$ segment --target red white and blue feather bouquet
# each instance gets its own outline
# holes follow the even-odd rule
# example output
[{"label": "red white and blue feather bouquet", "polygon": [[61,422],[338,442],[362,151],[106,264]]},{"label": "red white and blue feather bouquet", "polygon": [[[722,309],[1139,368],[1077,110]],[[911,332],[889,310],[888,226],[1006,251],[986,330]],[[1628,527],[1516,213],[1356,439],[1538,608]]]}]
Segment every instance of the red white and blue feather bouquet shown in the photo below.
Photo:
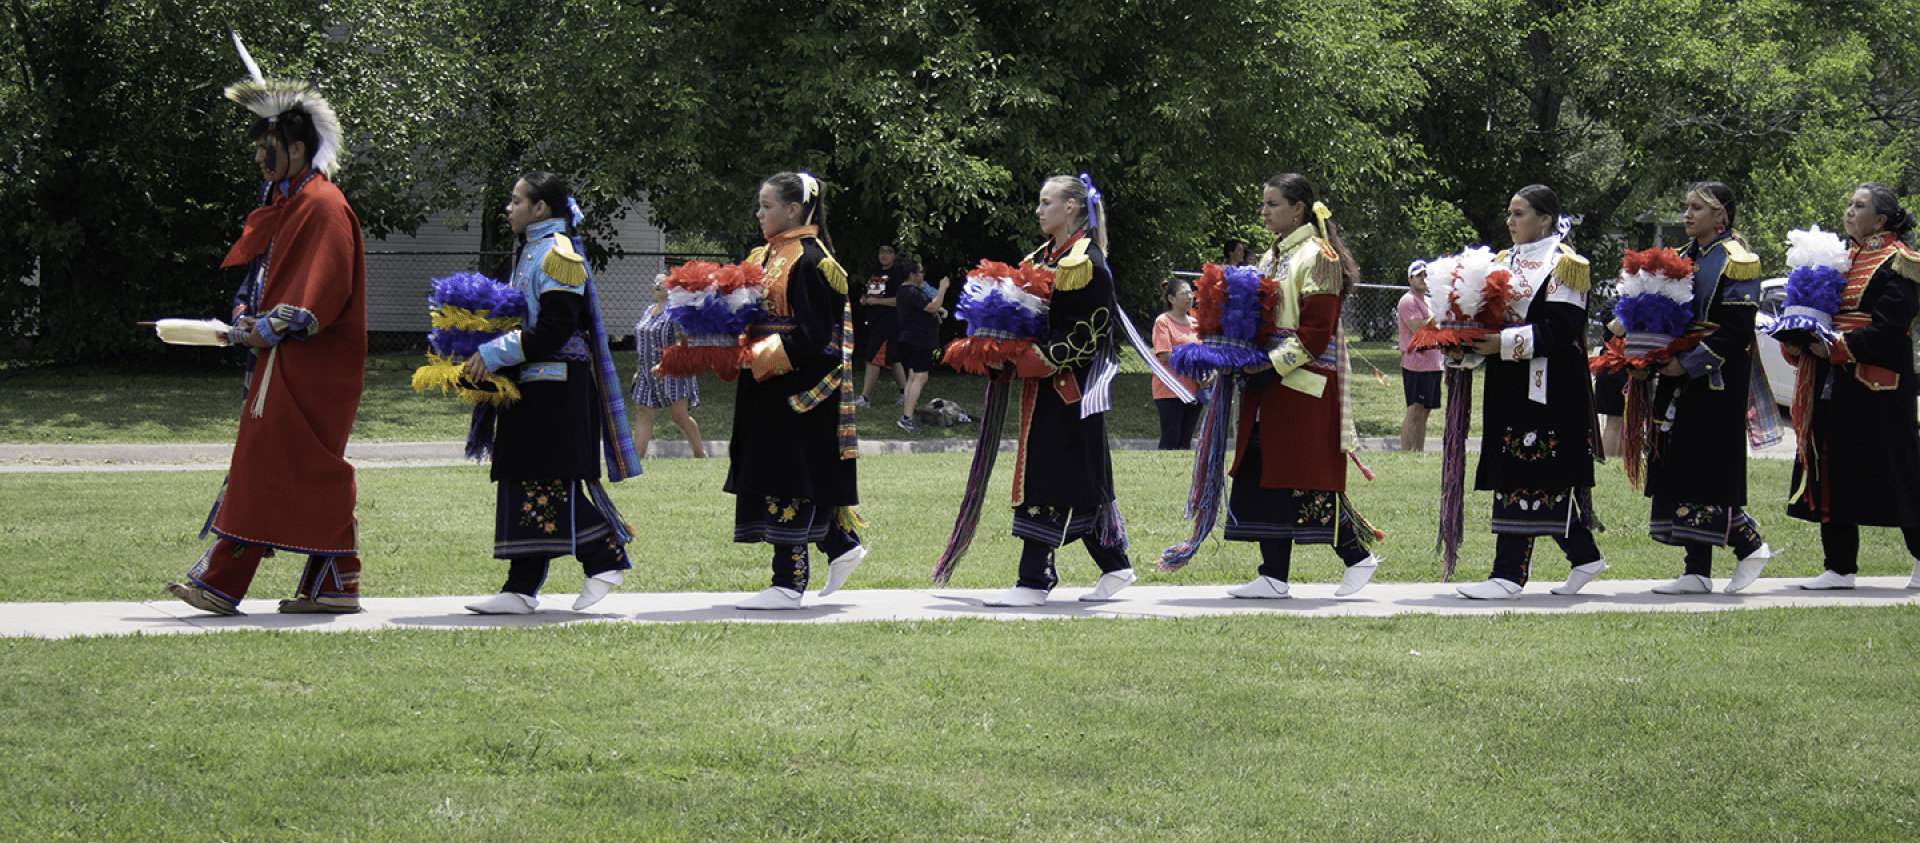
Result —
[{"label": "red white and blue feather bouquet", "polygon": [[1782,342],[1804,347],[1814,344],[1831,342],[1837,335],[1832,326],[1833,316],[1840,308],[1851,260],[1845,243],[1835,233],[1823,231],[1816,224],[1809,230],[1792,230],[1788,235],[1790,246],[1786,260],[1790,270],[1787,280],[1785,306],[1781,315],[1767,331]]},{"label": "red white and blue feather bouquet", "polygon": [[1506,324],[1512,296],[1510,271],[1498,265],[1492,250],[1480,247],[1436,259],[1428,265],[1429,291],[1429,310],[1433,315],[1433,322],[1418,329],[1410,340],[1409,349],[1415,351],[1464,347],[1491,333],[1497,333]]},{"label": "red white and blue feather bouquet", "polygon": [[720,264],[696,261],[672,269],[667,276],[667,316],[682,330],[684,340],[663,350],[659,369],[664,375],[681,377],[696,376],[711,370],[725,382],[736,379],[741,366],[750,358],[744,335],[749,326],[764,317],[764,295],[763,268],[755,263]]},{"label": "red white and blue feather bouquet", "polygon": [[1018,267],[983,259],[977,268],[968,273],[956,311],[957,317],[968,324],[968,336],[949,343],[943,354],[942,360],[959,371],[985,375],[991,366],[1011,363],[1021,356],[1046,329],[1055,273],[1024,262]]},{"label": "red white and blue feather bouquet", "polygon": [[1170,366],[1177,374],[1196,380],[1204,380],[1218,372],[1241,372],[1268,363],[1266,351],[1277,332],[1274,313],[1278,308],[1278,283],[1250,266],[1223,267],[1208,262],[1194,286],[1194,315],[1199,342],[1175,347],[1169,358]]},{"label": "red white and blue feather bouquet", "polygon": [[[1625,332],[1625,337],[1614,337],[1588,362],[1591,372],[1659,368],[1676,354],[1697,345],[1705,333],[1688,330],[1693,322],[1693,261],[1668,248],[1626,252],[1613,313]],[[1645,379],[1630,380],[1626,392],[1621,461],[1631,488],[1642,489],[1644,468],[1652,440],[1649,436],[1653,410],[1652,381]]]},{"label": "red white and blue feather bouquet", "polygon": [[1627,368],[1644,369],[1661,365],[1675,354],[1698,343],[1699,337],[1689,335],[1688,325],[1693,321],[1693,262],[1669,247],[1626,252],[1613,313],[1626,332],[1625,336],[1611,339],[1604,350],[1589,363],[1595,372],[1609,372]]},{"label": "red white and blue feather bouquet", "polygon": [[528,311],[524,295],[513,287],[476,272],[463,272],[433,280],[428,302],[434,329],[428,333],[428,363],[415,371],[411,382],[415,391],[423,392],[436,388],[477,404],[508,405],[520,397],[514,381],[499,374],[490,375],[484,383],[475,384],[462,376],[462,366],[481,346],[519,327]]}]

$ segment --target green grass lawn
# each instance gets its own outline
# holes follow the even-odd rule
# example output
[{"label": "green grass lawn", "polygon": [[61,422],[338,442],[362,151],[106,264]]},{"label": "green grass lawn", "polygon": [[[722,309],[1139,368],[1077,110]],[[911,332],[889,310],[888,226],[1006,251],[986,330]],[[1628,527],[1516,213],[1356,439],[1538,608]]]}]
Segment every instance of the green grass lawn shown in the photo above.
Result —
[{"label": "green grass lawn", "polygon": [[[0,554],[0,602],[154,599],[163,580],[180,578],[206,544],[196,537],[220,480],[219,471],[0,474]],[[497,589],[504,564],[490,558],[494,489],[482,467],[366,469],[358,474],[365,592],[372,596],[483,594]],[[725,460],[655,459],[645,463],[645,475],[610,487],[615,502],[638,532],[630,591],[759,590],[768,580],[766,547],[731,543],[732,498],[721,491]],[[859,461],[865,534],[874,551],[850,587],[923,588],[952,525],[970,453],[864,456]],[[1441,568],[1433,548],[1439,465],[1438,454],[1378,453],[1364,455],[1380,479],[1368,483],[1351,471],[1351,493],[1362,512],[1387,533],[1381,581],[1439,581]],[[1190,452],[1118,451],[1113,454],[1117,488],[1138,567],[1148,573],[1160,550],[1187,535],[1182,515],[1192,463]],[[1600,469],[1595,504],[1610,529],[1598,536],[1615,578],[1671,578],[1681,573],[1680,553],[1645,538],[1646,504],[1611,462]],[[1780,514],[1790,466],[1782,460],[1749,462],[1754,514],[1769,542],[1790,552],[1768,568],[1768,576],[1813,576],[1821,569],[1816,527]],[[955,587],[998,587],[1011,583],[1018,546],[1007,533],[1009,470],[1001,470],[988,492],[989,507],[972,550],[953,580]],[[1177,575],[1145,574],[1148,583],[1235,583],[1251,578],[1258,558],[1254,545],[1214,541]],[[1470,494],[1460,579],[1486,577],[1493,539],[1486,531],[1489,497]],[[1862,574],[1905,575],[1911,566],[1894,530],[1863,529]],[[1333,553],[1321,546],[1297,550],[1292,578],[1298,582],[1334,582],[1341,572]],[[291,588],[298,560],[274,559],[263,568],[255,597],[280,597]],[[1097,572],[1077,546],[1060,553],[1063,582],[1090,585]],[[1536,550],[1535,575],[1542,582],[1565,578],[1565,560],[1549,540]],[[564,563],[555,567],[552,590],[577,591],[579,571]],[[1723,577],[1732,567],[1724,550],[1716,559]]]},{"label": "green grass lawn", "polygon": [[957,621],[839,625],[599,624],[508,630],[412,630],[359,634],[251,632],[118,639],[0,640],[0,839],[11,841],[1069,841],[1912,841],[1920,815],[1920,755],[1913,704],[1920,610],[1904,607],[1678,614],[1310,619],[1275,616],[1170,620]]},{"label": "green grass lawn", "polygon": [[[0,371],[0,444],[73,443],[230,442],[237,429],[241,386],[239,370],[134,373],[96,368],[25,368]],[[437,393],[419,394],[410,389],[411,374],[423,362],[418,354],[383,354],[368,359],[366,386],[352,436],[356,441],[445,441],[463,438],[466,432],[465,404]],[[1356,343],[1368,357],[1388,365],[1384,387],[1357,357],[1352,390],[1356,425],[1363,436],[1397,436],[1403,407],[1395,353]],[[1116,381],[1112,411],[1108,418],[1110,436],[1126,439],[1158,439],[1158,423],[1145,364],[1129,354]],[[916,436],[896,428],[898,390],[886,374],[871,392],[875,407],[860,412],[859,434],[866,439],[973,438],[973,427],[929,428]],[[701,378],[701,405],[693,412],[707,440],[725,440],[729,434],[735,388],[710,376]],[[984,379],[937,366],[922,394],[922,403],[937,397],[957,401],[977,416],[984,392]],[[663,411],[656,420],[654,437],[667,442],[681,438]],[[630,381],[635,363],[632,353],[615,353],[623,383]]]},{"label": "green grass lawn", "polygon": [[[510,629],[416,629],[358,633],[261,632],[0,642],[0,841],[1255,841],[1912,841],[1920,820],[1920,750],[1913,696],[1920,665],[1920,607],[1902,606],[1705,613],[1301,618],[1278,615],[1170,620],[951,621],[813,625],[603,623]],[[156,599],[205,546],[195,535],[219,481],[219,472],[0,474],[0,601]],[[492,490],[482,467],[371,469],[359,473],[366,593],[376,596],[490,593],[505,573],[489,556]],[[231,436],[233,378],[154,377],[123,384],[43,373],[0,380],[5,441],[216,441]],[[767,579],[764,546],[732,545],[724,460],[657,460],[612,493],[640,534],[628,590],[758,590]],[[923,587],[951,523],[969,454],[862,457],[861,484],[873,553],[850,588]],[[1147,583],[1233,583],[1250,578],[1258,556],[1249,544],[1212,544],[1178,575],[1150,573],[1156,550],[1180,538],[1191,453],[1120,451],[1113,462],[1137,562]],[[1367,454],[1379,481],[1351,480],[1357,505],[1388,533],[1380,580],[1433,581],[1438,454]],[[1608,463],[1595,491],[1612,578],[1677,576],[1680,554],[1644,538],[1646,503]],[[463,432],[456,404],[399,390],[412,361],[382,359],[361,418],[362,438],[451,439]],[[1779,514],[1789,465],[1755,459],[1748,478],[1763,533],[1791,550],[1767,574],[1806,577],[1819,569],[1817,530]],[[1002,470],[979,538],[953,586],[1001,587],[1014,576]],[[1470,495],[1462,579],[1483,578],[1491,550],[1485,494]],[[1894,530],[1863,530],[1862,574],[1906,574],[1909,564]],[[1340,567],[1324,547],[1297,553],[1295,581],[1333,582]],[[254,597],[290,592],[298,560],[264,565]],[[711,388],[701,414],[711,438],[723,438],[728,388]],[[1151,438],[1151,408],[1115,412],[1115,436]],[[1094,567],[1073,547],[1060,565],[1068,585],[1091,584]],[[1547,542],[1535,558],[1539,580],[1564,577],[1564,562]],[[884,415],[868,412],[862,434],[896,435]],[[571,593],[579,579],[560,564],[549,587]],[[952,376],[951,398],[979,383]]]}]

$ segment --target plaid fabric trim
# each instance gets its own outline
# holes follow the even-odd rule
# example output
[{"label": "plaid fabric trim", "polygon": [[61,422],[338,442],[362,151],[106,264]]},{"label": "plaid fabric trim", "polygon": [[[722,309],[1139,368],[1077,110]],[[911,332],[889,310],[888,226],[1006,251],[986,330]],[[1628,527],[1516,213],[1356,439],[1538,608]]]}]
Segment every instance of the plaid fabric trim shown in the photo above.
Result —
[{"label": "plaid fabric trim", "polygon": [[789,405],[797,412],[807,412],[823,403],[829,395],[837,391],[839,395],[839,421],[837,437],[841,459],[855,459],[858,455],[857,414],[852,401],[852,380],[850,376],[853,353],[853,331],[850,300],[843,304],[843,319],[834,341],[839,353],[840,363],[831,373],[812,388],[803,393],[788,398]]}]

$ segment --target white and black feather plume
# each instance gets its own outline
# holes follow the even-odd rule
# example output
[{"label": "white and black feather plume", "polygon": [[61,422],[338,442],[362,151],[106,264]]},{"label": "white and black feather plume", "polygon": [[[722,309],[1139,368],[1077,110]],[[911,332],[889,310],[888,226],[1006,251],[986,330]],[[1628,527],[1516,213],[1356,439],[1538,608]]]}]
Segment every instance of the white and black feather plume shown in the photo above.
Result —
[{"label": "white and black feather plume", "polygon": [[338,118],[331,106],[317,90],[304,81],[266,78],[245,47],[236,29],[232,34],[234,44],[251,78],[225,88],[225,96],[261,117],[276,118],[290,111],[300,110],[309,116],[319,142],[311,155],[311,165],[331,178],[338,166],[344,137]]}]

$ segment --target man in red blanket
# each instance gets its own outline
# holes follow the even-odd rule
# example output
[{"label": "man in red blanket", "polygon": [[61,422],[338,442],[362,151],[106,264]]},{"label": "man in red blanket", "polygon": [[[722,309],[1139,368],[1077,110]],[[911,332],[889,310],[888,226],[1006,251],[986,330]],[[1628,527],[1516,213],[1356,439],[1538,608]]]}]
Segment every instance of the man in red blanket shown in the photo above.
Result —
[{"label": "man in red blanket", "polygon": [[306,83],[258,79],[228,88],[227,96],[261,116],[251,131],[264,184],[262,205],[251,213],[222,267],[247,266],[247,274],[235,298],[230,343],[248,347],[247,388],[228,476],[201,536],[218,536],[182,584],[167,583],[168,592],[199,609],[235,616],[262,559],[280,550],[308,556],[295,597],[278,604],[282,613],[352,613],[360,611],[354,469],[343,455],[362,392],[367,343],[364,253],[358,220],[339,189],[327,177],[336,167],[342,139],[332,108]]}]

